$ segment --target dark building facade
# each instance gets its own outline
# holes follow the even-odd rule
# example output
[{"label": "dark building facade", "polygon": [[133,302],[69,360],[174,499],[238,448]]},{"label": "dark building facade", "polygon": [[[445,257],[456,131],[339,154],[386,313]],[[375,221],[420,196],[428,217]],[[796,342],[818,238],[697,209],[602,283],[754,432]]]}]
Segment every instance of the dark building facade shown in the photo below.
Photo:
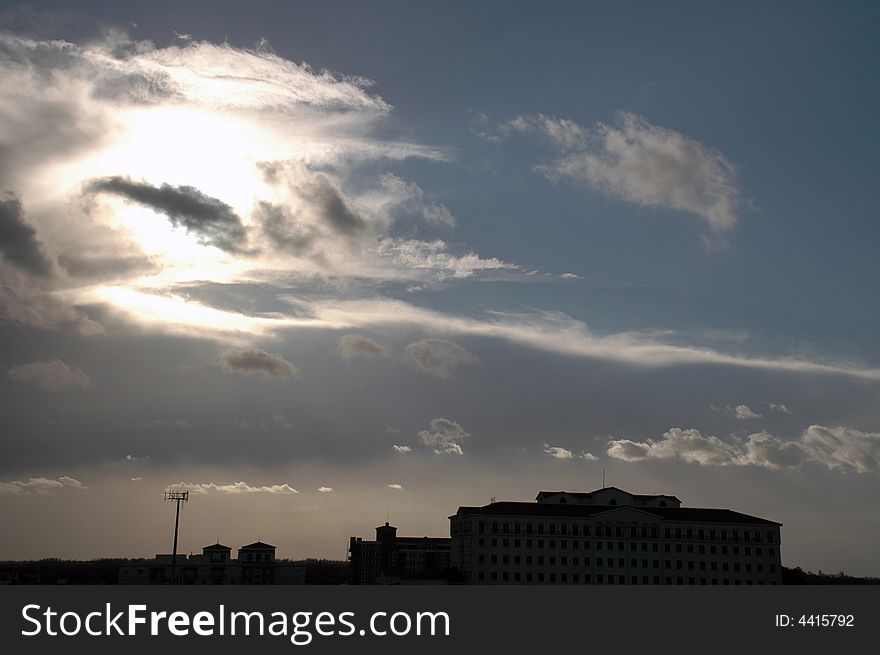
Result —
[{"label": "dark building facade", "polygon": [[567,584],[772,585],[781,583],[780,523],[725,509],[685,508],[676,496],[633,494],[610,486],[590,493],[540,492],[535,502],[495,502],[479,507],[461,507],[450,518],[452,566],[464,580],[472,584]]},{"label": "dark building facade", "polygon": [[359,537],[351,537],[349,547],[349,558],[351,566],[351,584],[405,584],[421,582],[437,582],[445,579],[450,566],[450,539],[433,537],[397,537],[397,528],[387,522],[382,526],[376,527],[376,541],[366,541]]}]

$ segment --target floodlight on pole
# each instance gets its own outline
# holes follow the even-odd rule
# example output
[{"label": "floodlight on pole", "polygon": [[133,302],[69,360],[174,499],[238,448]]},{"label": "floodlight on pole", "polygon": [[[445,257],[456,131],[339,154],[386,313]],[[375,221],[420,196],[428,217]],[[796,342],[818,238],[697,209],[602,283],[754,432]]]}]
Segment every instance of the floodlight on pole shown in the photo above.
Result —
[{"label": "floodlight on pole", "polygon": [[176,502],[176,512],[171,569],[171,577],[170,584],[175,584],[176,574],[176,564],[179,520],[180,510],[180,506],[182,502],[188,502],[189,491],[180,491],[166,490],[164,494],[165,501],[171,501]]}]

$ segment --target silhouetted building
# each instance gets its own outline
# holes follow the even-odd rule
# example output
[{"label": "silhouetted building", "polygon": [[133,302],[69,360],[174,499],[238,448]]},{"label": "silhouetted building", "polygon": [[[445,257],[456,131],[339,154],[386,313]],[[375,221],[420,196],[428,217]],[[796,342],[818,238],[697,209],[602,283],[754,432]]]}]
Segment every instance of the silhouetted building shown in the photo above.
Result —
[{"label": "silhouetted building", "polygon": [[444,582],[450,566],[450,539],[433,537],[397,537],[397,528],[386,523],[382,526],[376,527],[376,541],[365,541],[359,537],[351,537],[349,551],[352,575],[351,584],[406,584],[435,582]]},{"label": "silhouetted building", "polygon": [[535,502],[494,502],[481,507],[461,507],[450,518],[452,567],[470,584],[667,584],[671,585],[774,584],[781,583],[780,523],[724,509],[686,508],[676,496],[631,494],[613,486],[586,493],[540,491]]},{"label": "silhouetted building", "polygon": [[[275,559],[275,547],[259,541],[239,548],[238,559],[231,559],[231,548],[218,543],[204,547],[202,555],[178,555],[176,563],[176,584],[249,585],[284,585],[305,583],[305,566]],[[172,554],[158,554],[154,559],[124,564],[119,569],[119,584],[170,584],[171,578]]]}]

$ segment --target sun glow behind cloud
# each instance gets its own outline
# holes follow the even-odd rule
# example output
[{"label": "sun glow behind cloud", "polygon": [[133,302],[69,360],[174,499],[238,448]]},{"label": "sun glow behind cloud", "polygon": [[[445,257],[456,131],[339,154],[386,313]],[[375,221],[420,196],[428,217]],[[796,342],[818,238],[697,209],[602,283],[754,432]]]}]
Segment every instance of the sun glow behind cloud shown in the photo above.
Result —
[{"label": "sun glow behind cloud", "polygon": [[[236,342],[273,338],[297,328],[338,330],[374,326],[415,326],[433,334],[460,334],[500,339],[566,356],[604,358],[635,366],[711,364],[800,372],[847,374],[869,379],[880,378],[876,369],[778,358],[757,359],[664,342],[662,335],[642,331],[595,336],[584,323],[559,312],[450,314],[383,297],[383,284],[404,282],[417,288],[450,279],[491,279],[491,275],[527,278],[524,268],[495,257],[455,248],[440,236],[458,223],[449,209],[427,198],[421,188],[388,172],[388,162],[414,157],[442,161],[443,151],[395,138],[390,104],[368,92],[368,80],[341,78],[284,60],[262,46],[250,50],[183,39],[163,49],[113,33],[105,42],[85,47],[0,35],[2,45],[15,55],[0,61],[4,80],[0,108],[8,118],[3,135],[13,159],[20,162],[9,179],[41,238],[62,264],[86,250],[100,264],[126,258],[148,260],[149,266],[120,266],[103,276],[79,276],[70,265],[53,277],[50,293],[75,307],[98,303],[144,328]],[[221,307],[180,291],[180,286],[251,284],[275,294],[282,307],[272,313],[226,304]],[[428,238],[403,237],[392,228],[401,221],[419,221]],[[73,118],[41,125],[28,117],[28,107]],[[328,282],[321,297],[301,293],[298,283],[316,279]],[[16,141],[17,133],[38,134],[47,141],[44,153],[34,151],[33,140]],[[106,238],[101,251],[92,235],[101,228]],[[291,300],[289,314],[283,311],[285,296]]]}]

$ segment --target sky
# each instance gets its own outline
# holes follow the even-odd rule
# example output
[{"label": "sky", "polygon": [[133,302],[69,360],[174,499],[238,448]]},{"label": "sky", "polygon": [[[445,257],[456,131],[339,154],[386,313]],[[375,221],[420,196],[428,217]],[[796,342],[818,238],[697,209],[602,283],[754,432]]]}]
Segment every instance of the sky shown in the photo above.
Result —
[{"label": "sky", "polygon": [[217,539],[234,547],[259,539],[278,545],[278,556],[344,558],[349,535],[369,536],[387,517],[407,535],[444,535],[458,506],[533,499],[539,490],[591,490],[606,482],[637,493],[675,493],[687,506],[725,507],[782,522],[784,565],[861,575],[880,575],[874,551],[880,537],[880,301],[878,201],[880,14],[879,2],[483,2],[2,3],[0,15],[0,517],[6,529],[0,558],[146,556],[170,550],[174,509],[161,498],[168,486],[192,492],[182,513],[181,550],[194,552]]}]

